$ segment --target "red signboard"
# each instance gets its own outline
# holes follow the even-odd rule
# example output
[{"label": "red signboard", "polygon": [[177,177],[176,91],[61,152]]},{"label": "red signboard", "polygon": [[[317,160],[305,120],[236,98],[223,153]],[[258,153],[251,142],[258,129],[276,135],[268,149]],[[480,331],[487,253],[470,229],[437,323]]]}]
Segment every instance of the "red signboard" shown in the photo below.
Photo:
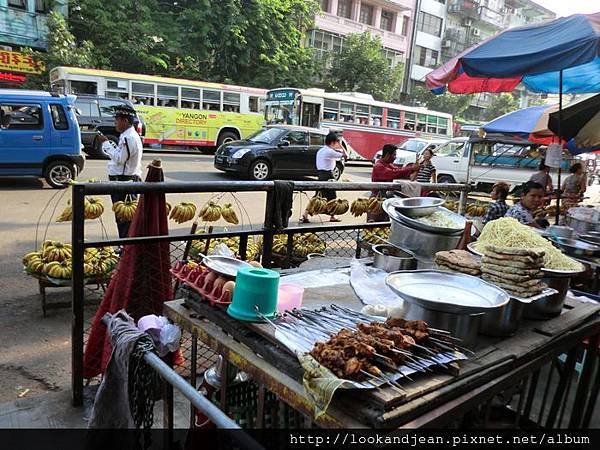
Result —
[{"label": "red signboard", "polygon": [[26,80],[26,76],[22,75],[20,75],[4,72],[0,72],[0,82],[5,81],[20,83],[24,83]]}]

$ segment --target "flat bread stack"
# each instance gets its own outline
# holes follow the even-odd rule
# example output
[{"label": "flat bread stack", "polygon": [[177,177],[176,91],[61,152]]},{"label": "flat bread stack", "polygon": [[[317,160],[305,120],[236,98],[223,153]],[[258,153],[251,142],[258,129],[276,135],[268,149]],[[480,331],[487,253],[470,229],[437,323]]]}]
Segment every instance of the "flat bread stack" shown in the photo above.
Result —
[{"label": "flat bread stack", "polygon": [[541,293],[546,286],[541,281],[542,276],[543,258],[545,253],[543,249],[510,248],[486,245],[486,255],[483,257],[481,269],[483,279],[496,285],[502,288],[511,295],[522,298],[528,298]]},{"label": "flat bread stack", "polygon": [[436,253],[434,261],[440,268],[454,272],[462,273],[475,276],[481,276],[481,261],[478,257],[467,251],[463,250],[451,250],[449,251],[441,251]]}]

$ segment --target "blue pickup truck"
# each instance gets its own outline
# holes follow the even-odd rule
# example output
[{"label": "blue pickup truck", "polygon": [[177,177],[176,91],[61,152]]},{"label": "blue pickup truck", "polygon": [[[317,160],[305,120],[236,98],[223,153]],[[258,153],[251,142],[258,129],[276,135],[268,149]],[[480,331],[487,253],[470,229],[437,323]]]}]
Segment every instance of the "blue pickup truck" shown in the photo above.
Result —
[{"label": "blue pickup truck", "polygon": [[67,96],[38,91],[0,89],[0,175],[5,177],[26,176],[44,178],[52,188],[65,188],[83,169],[85,161],[82,151],[80,132],[73,106],[76,96]]}]

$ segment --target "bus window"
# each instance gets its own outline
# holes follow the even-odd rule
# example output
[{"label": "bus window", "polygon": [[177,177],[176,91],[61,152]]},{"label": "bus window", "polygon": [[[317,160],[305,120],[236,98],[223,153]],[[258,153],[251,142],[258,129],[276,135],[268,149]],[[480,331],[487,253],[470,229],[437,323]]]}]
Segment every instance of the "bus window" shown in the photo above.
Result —
[{"label": "bus window", "polygon": [[388,109],[387,120],[387,127],[396,129],[399,128],[400,120],[400,111],[398,110]]},{"label": "bus window", "polygon": [[373,106],[375,107],[371,107],[371,115],[372,125],[375,126],[382,126],[383,122],[383,108]]},{"label": "bus window", "polygon": [[132,95],[134,104],[144,105],[149,106],[154,106],[154,85],[145,83],[132,82]]},{"label": "bus window", "polygon": [[356,122],[360,124],[365,125],[369,124],[369,106],[365,105],[356,105]]},{"label": "bus window", "polygon": [[433,133],[433,134],[437,133],[437,122],[438,118],[435,116],[428,115],[427,118],[427,132],[429,133]]},{"label": "bus window", "polygon": [[201,92],[199,89],[185,88],[181,88],[181,98],[182,96],[181,106],[182,108],[195,109],[200,109],[201,101]]},{"label": "bus window", "polygon": [[340,115],[340,122],[354,122],[354,104],[351,103],[341,102],[340,107],[341,114]]},{"label": "bus window", "polygon": [[79,81],[70,81],[70,93],[77,95],[85,95],[83,94],[92,95],[97,95],[97,82]]},{"label": "bus window", "polygon": [[205,90],[203,92],[203,109],[208,110],[217,111],[221,110],[220,106],[221,100],[221,91]]},{"label": "bus window", "polygon": [[174,86],[170,86],[158,85],[157,95],[158,101],[158,106],[171,107],[177,108],[178,104],[178,87]]},{"label": "bus window", "polygon": [[438,134],[444,135],[448,135],[448,119],[444,118],[438,117]]},{"label": "bus window", "polygon": [[224,92],[223,97],[223,110],[227,112],[233,112],[240,113],[240,94],[234,93]]},{"label": "bus window", "polygon": [[259,97],[253,96],[249,96],[249,111],[252,112],[260,112]]},{"label": "bus window", "polygon": [[413,131],[415,130],[416,114],[414,113],[409,112],[405,112],[404,129]]},{"label": "bus window", "polygon": [[326,120],[338,121],[339,105],[337,101],[328,100],[324,100],[324,114],[323,118]]},{"label": "bus window", "polygon": [[114,98],[129,99],[128,89],[128,85],[127,81],[123,80],[106,80],[106,85],[105,96],[110,98]]},{"label": "bus window", "polygon": [[427,116],[424,114],[418,114],[417,119],[418,119],[416,129],[418,131],[425,132],[426,130],[426,126]]}]

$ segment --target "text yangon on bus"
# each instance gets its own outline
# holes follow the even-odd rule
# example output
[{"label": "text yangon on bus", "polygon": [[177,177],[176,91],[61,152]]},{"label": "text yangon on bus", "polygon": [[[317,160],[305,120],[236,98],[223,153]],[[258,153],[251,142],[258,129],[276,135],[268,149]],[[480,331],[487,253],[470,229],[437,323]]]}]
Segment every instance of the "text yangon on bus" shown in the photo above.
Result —
[{"label": "text yangon on bus", "polygon": [[50,77],[52,89],[57,92],[74,94],[96,95],[104,97],[129,99],[146,124],[145,144],[154,144],[184,146],[197,148],[217,146],[234,140],[241,139],[260,129],[264,122],[264,101],[266,90],[255,88],[213,83],[101,70],[64,67],[58,67],[51,70]]},{"label": "text yangon on bus", "polygon": [[358,93],[332,93],[319,89],[278,88],[267,92],[265,118],[268,124],[281,123],[339,130],[343,130],[343,137],[359,155],[370,161],[385,143],[399,144],[410,138],[416,137],[442,139],[452,137],[453,124],[452,115],[421,108],[377,101],[370,95]]}]

